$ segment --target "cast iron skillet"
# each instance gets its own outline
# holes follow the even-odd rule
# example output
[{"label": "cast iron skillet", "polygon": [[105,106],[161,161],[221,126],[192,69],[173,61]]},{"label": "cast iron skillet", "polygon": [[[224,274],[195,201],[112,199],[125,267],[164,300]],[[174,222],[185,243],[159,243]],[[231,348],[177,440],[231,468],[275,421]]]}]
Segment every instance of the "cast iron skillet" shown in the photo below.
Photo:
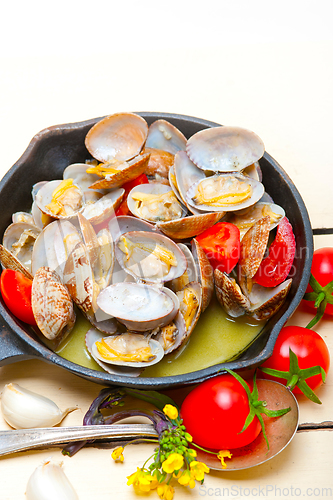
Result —
[{"label": "cast iron skillet", "polygon": [[[301,197],[291,180],[275,160],[266,152],[260,162],[263,175],[263,181],[267,191],[278,205],[283,206],[294,229],[297,248],[293,270],[293,283],[285,304],[280,310],[265,326],[261,334],[256,340],[238,360],[223,364],[219,364],[202,370],[182,375],[154,378],[133,378],[122,376],[116,376],[86,368],[61,358],[44,345],[26,325],[12,316],[1,301],[0,305],[0,366],[18,361],[36,358],[52,363],[88,380],[105,385],[131,386],[143,389],[161,389],[198,383],[213,376],[227,367],[233,370],[239,370],[257,366],[271,355],[278,334],[284,324],[299,304],[305,291],[309,279],[313,250],[313,238],[307,210]],[[31,189],[33,184],[43,180],[61,179],[64,168],[73,163],[83,162],[90,157],[84,145],[84,138],[90,127],[102,118],[96,118],[84,122],[54,126],[43,130],[35,136],[22,156],[1,181],[0,186],[1,211],[0,232],[1,236],[11,221],[11,214],[17,211],[29,210],[31,203]],[[149,124],[160,118],[168,120],[181,130],[188,137],[204,128],[218,126],[218,124],[197,118],[174,114],[142,112],[138,113],[145,118]]]}]

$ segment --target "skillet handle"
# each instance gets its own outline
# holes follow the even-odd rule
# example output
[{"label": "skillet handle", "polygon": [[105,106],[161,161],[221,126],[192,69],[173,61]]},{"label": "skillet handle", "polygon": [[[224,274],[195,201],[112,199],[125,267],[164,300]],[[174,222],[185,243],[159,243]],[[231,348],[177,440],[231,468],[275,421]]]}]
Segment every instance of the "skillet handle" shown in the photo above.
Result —
[{"label": "skillet handle", "polygon": [[0,367],[9,364],[20,361],[36,358],[36,352],[29,345],[25,344],[15,332],[6,324],[0,315]]}]

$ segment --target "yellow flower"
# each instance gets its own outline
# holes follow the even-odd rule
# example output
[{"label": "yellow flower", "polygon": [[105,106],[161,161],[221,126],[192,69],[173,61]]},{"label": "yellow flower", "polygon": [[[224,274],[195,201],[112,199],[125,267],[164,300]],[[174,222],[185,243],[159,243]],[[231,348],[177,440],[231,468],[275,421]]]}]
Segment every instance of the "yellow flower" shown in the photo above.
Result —
[{"label": "yellow flower", "polygon": [[180,470],[184,463],[184,459],[183,456],[177,453],[171,453],[166,460],[162,463],[162,467],[165,472],[168,473],[172,473],[176,470]]},{"label": "yellow flower", "polygon": [[195,458],[197,457],[197,453],[196,450],[192,449],[188,449],[187,452],[186,452],[189,457]]},{"label": "yellow flower", "polygon": [[128,477],[127,485],[133,485],[134,489],[138,491],[144,492],[148,492],[152,489],[156,488],[158,482],[156,478],[151,476],[151,475],[148,471],[144,471],[137,467],[137,471]]},{"label": "yellow flower", "polygon": [[120,460],[118,461],[122,462],[124,461],[124,457],[123,454],[124,448],[120,446],[120,447],[115,448],[112,453],[112,457],[115,461]]},{"label": "yellow flower", "polygon": [[191,473],[192,477],[198,481],[202,481],[204,479],[204,475],[205,473],[209,473],[210,470],[207,466],[207,465],[201,462],[197,461],[192,461],[190,464]]},{"label": "yellow flower", "polygon": [[232,457],[232,455],[229,450],[221,450],[216,457],[220,459],[221,463],[223,469],[227,468],[227,464],[225,463],[224,458],[228,458],[231,459]]},{"label": "yellow flower", "polygon": [[170,404],[168,404],[164,406],[163,411],[167,417],[173,420],[175,420],[178,416],[178,411],[176,407]]},{"label": "yellow flower", "polygon": [[157,492],[159,496],[162,500],[172,500],[174,495],[174,489],[172,486],[165,483],[161,483],[157,488]]},{"label": "yellow flower", "polygon": [[192,476],[190,471],[189,470],[185,470],[185,471],[179,473],[176,477],[178,480],[179,484],[183,485],[184,486],[189,486],[191,489],[195,487],[195,480]]}]

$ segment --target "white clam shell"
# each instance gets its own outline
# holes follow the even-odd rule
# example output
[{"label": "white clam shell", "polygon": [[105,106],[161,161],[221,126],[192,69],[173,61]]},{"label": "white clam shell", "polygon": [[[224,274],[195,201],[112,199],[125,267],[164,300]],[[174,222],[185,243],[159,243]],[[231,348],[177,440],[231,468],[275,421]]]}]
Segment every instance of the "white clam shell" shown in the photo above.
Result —
[{"label": "white clam shell", "polygon": [[85,339],[85,344],[87,349],[89,353],[99,366],[108,373],[116,375],[123,375],[131,377],[137,377],[142,373],[142,369],[137,367],[133,368],[128,366],[118,366],[102,361],[99,357],[95,356],[95,349],[93,349],[94,344],[98,341],[105,337],[105,334],[95,328],[90,328],[86,334]]},{"label": "white clam shell", "polygon": [[193,185],[206,178],[205,173],[201,170],[190,160],[185,151],[179,151],[175,156],[174,167],[174,171],[177,185],[179,193],[184,203],[187,207],[193,214],[198,214],[202,212],[191,205],[187,201],[187,193],[191,187]]},{"label": "white clam shell", "polygon": [[78,199],[78,206],[74,209],[72,209],[65,215],[54,214],[47,206],[51,203],[54,190],[64,181],[60,180],[53,180],[43,184],[36,194],[35,200],[38,207],[42,212],[52,217],[59,219],[67,219],[73,216],[79,212],[83,210],[85,202],[83,192],[79,187],[74,184],[72,185],[76,188],[76,192]]},{"label": "white clam shell", "polygon": [[154,201],[149,201],[147,213],[145,217],[142,215],[142,211],[138,206],[138,201],[134,199],[135,193],[142,193],[150,195],[162,195],[170,192],[174,194],[174,192],[169,185],[155,183],[143,184],[135,187],[129,192],[127,200],[128,207],[132,214],[139,218],[152,223],[163,221],[168,221],[178,219],[185,216],[187,211],[185,207],[175,200],[174,206],[176,211],[173,216],[169,214],[169,210],[165,207],[164,202],[158,200]]},{"label": "white clam shell", "polygon": [[[189,206],[191,206],[198,210],[209,212],[233,211],[243,209],[255,204],[262,196],[264,192],[264,186],[259,182],[251,178],[246,177],[241,174],[218,174],[211,177],[208,177],[191,186],[186,195],[186,200]],[[226,203],[219,206],[215,206],[203,203],[199,203],[194,200],[199,185],[204,182],[205,183],[217,181],[228,182],[235,179],[250,185],[252,189],[252,195],[247,199],[237,204],[230,205]]]},{"label": "white clam shell", "polygon": [[4,234],[3,241],[3,246],[13,254],[21,263],[25,267],[31,272],[32,255],[34,243],[40,233],[40,229],[31,223],[23,222],[15,222],[8,226]]},{"label": "white clam shell", "polygon": [[[103,365],[110,364],[117,367],[121,367],[141,369],[151,366],[159,362],[164,356],[164,349],[158,341],[149,338],[148,342],[149,346],[154,357],[152,360],[144,362],[143,360],[142,362],[115,360],[106,360],[99,352],[96,345],[96,341],[92,346],[91,351],[94,359],[101,361]],[[141,334],[132,333],[128,334],[135,336]]]},{"label": "white clam shell", "polygon": [[114,215],[115,210],[117,209],[121,202],[125,192],[125,190],[121,188],[111,191],[98,200],[92,204],[87,204],[81,214],[93,225],[97,225],[102,223]]},{"label": "white clam shell", "polygon": [[138,115],[131,113],[116,113],[105,118],[96,123],[88,132],[85,139],[85,144],[88,150],[93,157],[102,162],[106,162],[112,159],[116,159],[120,161],[125,161],[130,159],[139,154],[146,140],[148,131],[148,126],[146,121]]},{"label": "white clam shell", "polygon": [[157,120],[150,125],[146,142],[145,146],[151,148],[163,150],[168,152],[174,154],[181,150],[184,150],[186,146],[186,139],[184,135],[176,127],[166,120],[161,119]]},{"label": "white clam shell", "polygon": [[[186,257],[177,245],[170,239],[164,235],[145,231],[131,231],[120,236],[115,243],[115,255],[121,267],[127,272],[133,276],[136,280],[140,280],[159,283],[169,281],[182,275],[186,269],[187,265]],[[177,263],[176,265],[170,265],[169,270],[158,255],[153,254],[154,247],[157,247],[157,244],[173,254]],[[136,255],[132,254],[128,260],[125,253],[120,248],[120,244],[123,238],[128,239],[137,251]],[[143,250],[148,247],[150,251]]]},{"label": "white clam shell", "polygon": [[162,289],[152,285],[147,285],[139,283],[117,283],[106,288],[100,293],[97,299],[98,306],[106,313],[117,318],[122,323],[130,330],[135,331],[146,331],[151,330],[161,325],[167,324],[174,318],[177,313],[173,298]]},{"label": "white clam shell", "polygon": [[189,157],[199,168],[216,172],[230,172],[241,171],[248,166],[254,163],[262,157],[264,153],[264,143],[255,133],[240,127],[222,126],[202,130],[193,135],[187,142],[186,151]]}]

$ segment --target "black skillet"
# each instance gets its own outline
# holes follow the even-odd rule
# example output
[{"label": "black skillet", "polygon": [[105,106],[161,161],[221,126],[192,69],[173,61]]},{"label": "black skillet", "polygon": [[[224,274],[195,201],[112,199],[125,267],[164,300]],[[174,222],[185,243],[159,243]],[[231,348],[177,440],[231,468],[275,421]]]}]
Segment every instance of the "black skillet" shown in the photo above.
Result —
[{"label": "black skillet", "polygon": [[[236,361],[217,365],[201,370],[182,375],[154,378],[133,378],[122,376],[116,376],[82,367],[59,356],[46,347],[26,325],[15,318],[0,301],[0,366],[19,361],[36,358],[52,363],[88,380],[105,385],[129,386],[144,389],[161,389],[198,383],[219,373],[226,367],[233,370],[249,369],[257,366],[271,355],[278,333],[301,301],[309,279],[313,252],[313,242],[312,231],[307,211],[303,201],[294,184],[281,167],[269,154],[265,153],[260,163],[263,174],[263,182],[267,192],[273,197],[274,202],[283,206],[293,227],[296,239],[296,253],[293,269],[293,282],[290,292],[284,305],[275,316],[270,319],[257,339]],[[83,122],[54,126],[43,130],[35,136],[22,156],[3,178],[0,184],[1,213],[0,230],[1,236],[11,221],[12,212],[29,210],[31,204],[31,186],[41,180],[61,179],[64,168],[73,163],[83,162],[90,157],[84,145],[84,139],[87,132],[101,118],[96,118]],[[139,112],[149,123],[161,118],[168,120],[181,130],[188,137],[204,128],[218,126],[218,124],[197,118],[174,114],[146,112]]]}]

